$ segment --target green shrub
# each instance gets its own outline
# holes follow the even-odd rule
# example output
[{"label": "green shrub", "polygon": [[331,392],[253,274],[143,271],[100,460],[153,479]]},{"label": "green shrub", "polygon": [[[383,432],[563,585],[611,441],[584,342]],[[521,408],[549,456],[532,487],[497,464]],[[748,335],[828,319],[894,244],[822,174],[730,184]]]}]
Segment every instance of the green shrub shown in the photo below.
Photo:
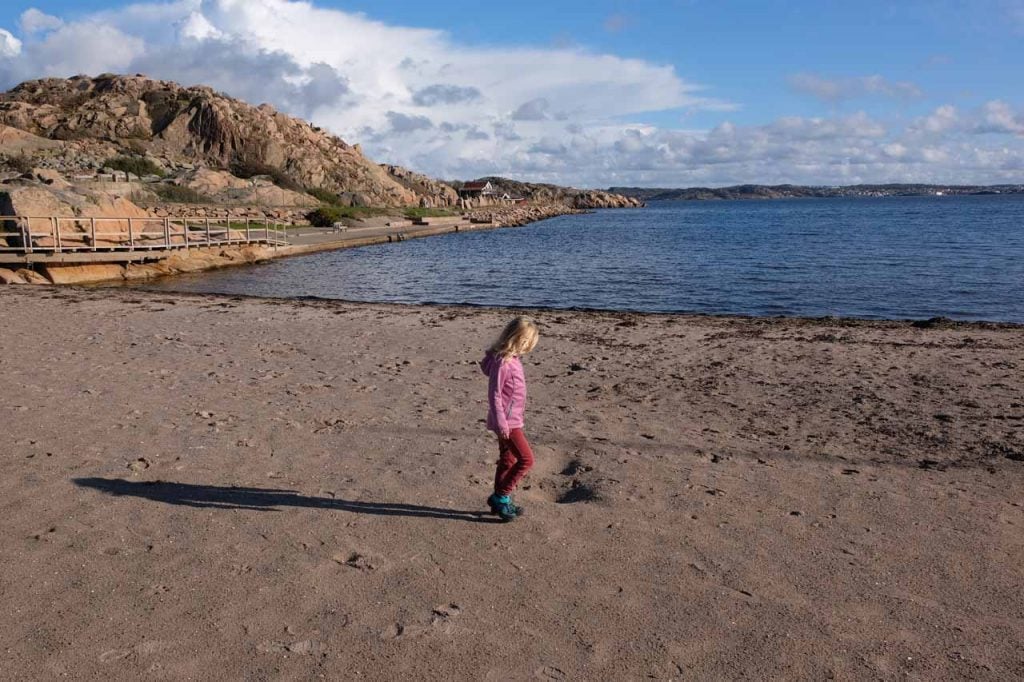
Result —
[{"label": "green shrub", "polygon": [[230,172],[238,178],[247,179],[260,175],[269,176],[275,185],[283,189],[299,192],[306,191],[304,187],[283,169],[263,163],[249,160],[236,160],[230,166]]},{"label": "green shrub", "polygon": [[326,205],[337,206],[341,206],[347,204],[340,195],[322,188],[307,188],[307,193]]},{"label": "green shrub", "polygon": [[319,227],[331,227],[343,217],[343,213],[338,206],[322,206],[307,214],[307,218],[312,226]]},{"label": "green shrub", "polygon": [[15,156],[11,156],[4,159],[3,162],[11,170],[20,174],[25,174],[31,172],[34,168],[34,160],[26,154],[22,153]]},{"label": "green shrub", "polygon": [[190,188],[183,186],[172,184],[160,184],[152,187],[153,191],[164,201],[171,203],[201,204],[212,203],[212,199],[208,196]]},{"label": "green shrub", "polygon": [[109,159],[104,162],[104,167],[132,174],[141,177],[149,175],[154,175],[162,177],[166,174],[162,168],[152,161],[142,156],[120,156]]}]

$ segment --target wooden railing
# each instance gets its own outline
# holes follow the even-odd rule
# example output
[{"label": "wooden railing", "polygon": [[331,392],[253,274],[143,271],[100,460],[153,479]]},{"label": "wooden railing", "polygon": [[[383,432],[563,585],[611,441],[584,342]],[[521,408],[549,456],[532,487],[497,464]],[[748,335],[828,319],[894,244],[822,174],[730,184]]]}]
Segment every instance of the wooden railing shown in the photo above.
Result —
[{"label": "wooden railing", "polygon": [[254,244],[280,246],[289,244],[286,227],[268,219],[236,221],[220,219],[125,217],[68,217],[0,216],[0,253],[28,254],[47,253],[156,252],[215,246]]}]

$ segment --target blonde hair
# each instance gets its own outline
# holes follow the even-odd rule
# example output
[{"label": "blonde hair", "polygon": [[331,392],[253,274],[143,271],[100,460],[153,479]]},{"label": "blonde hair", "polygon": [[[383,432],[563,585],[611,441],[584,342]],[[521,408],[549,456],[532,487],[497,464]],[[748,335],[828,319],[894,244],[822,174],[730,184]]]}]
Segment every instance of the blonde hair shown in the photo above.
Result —
[{"label": "blonde hair", "polygon": [[539,332],[535,323],[528,318],[520,316],[514,319],[506,326],[498,338],[492,345],[489,350],[503,360],[531,352],[536,347],[539,337]]}]

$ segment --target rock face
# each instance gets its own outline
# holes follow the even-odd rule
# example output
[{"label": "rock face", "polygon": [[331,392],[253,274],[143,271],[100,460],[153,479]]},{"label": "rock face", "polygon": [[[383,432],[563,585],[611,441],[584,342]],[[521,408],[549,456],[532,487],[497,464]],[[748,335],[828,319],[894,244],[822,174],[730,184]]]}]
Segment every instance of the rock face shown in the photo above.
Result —
[{"label": "rock face", "polygon": [[562,204],[579,209],[616,208],[639,208],[645,205],[642,200],[635,198],[598,190],[585,190],[548,184],[527,183],[500,177],[486,177],[478,180],[478,182],[490,182],[498,196],[508,193],[511,197],[525,199],[533,203],[546,204]]},{"label": "rock face", "polygon": [[225,171],[218,171],[206,168],[200,168],[185,173],[176,183],[209,197],[215,197],[219,203],[241,206],[300,207],[315,207],[320,203],[310,195],[279,187],[268,176],[259,176],[248,179],[241,179]]},{"label": "rock face", "polygon": [[4,154],[11,155],[33,153],[42,150],[58,149],[64,146],[62,142],[47,139],[16,128],[5,125],[0,125],[0,149]]},{"label": "rock face", "polygon": [[585,209],[608,208],[636,208],[643,207],[644,203],[638,199],[617,194],[613,194],[605,191],[587,190],[579,193],[572,197],[572,205],[576,208]]},{"label": "rock face", "polygon": [[446,207],[458,205],[459,200],[458,192],[450,186],[419,173],[395,165],[382,165],[382,167],[389,176],[421,197],[420,202],[421,207]]},{"label": "rock face", "polygon": [[412,206],[451,199],[455,190],[398,167],[382,167],[366,158],[358,148],[305,122],[274,110],[269,104],[255,107],[203,87],[185,88],[172,82],[154,80],[141,76],[106,75],[95,78],[48,79],[26,82],[0,96],[0,123],[32,136],[22,140],[27,145],[55,145],[69,172],[77,159],[87,167],[115,152],[149,156],[165,167],[204,166],[215,169],[229,169],[241,165],[251,169],[270,168],[293,180],[298,186],[359,195],[374,206]]},{"label": "rock face", "polygon": [[[34,236],[33,246],[44,248],[53,245],[53,229],[50,217],[81,218],[146,218],[148,213],[127,199],[93,191],[26,184],[22,186],[7,184],[0,193],[0,216],[24,216]],[[122,242],[128,239],[128,225],[126,220],[102,220],[100,228],[107,240],[113,242]],[[74,221],[61,221],[60,230],[69,243],[84,242],[88,231],[89,220]],[[11,243],[16,247],[22,244]]]}]

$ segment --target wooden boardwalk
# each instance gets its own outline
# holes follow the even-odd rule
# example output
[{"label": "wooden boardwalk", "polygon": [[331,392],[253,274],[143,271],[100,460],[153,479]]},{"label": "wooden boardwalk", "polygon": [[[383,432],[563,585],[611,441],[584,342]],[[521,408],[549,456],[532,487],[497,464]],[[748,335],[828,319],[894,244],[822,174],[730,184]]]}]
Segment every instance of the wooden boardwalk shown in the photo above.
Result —
[{"label": "wooden boardwalk", "polygon": [[0,264],[63,263],[122,263],[160,260],[180,251],[218,247],[255,245],[281,247],[290,244],[285,226],[268,220],[233,221],[212,219],[180,218],[120,217],[0,216]]}]

